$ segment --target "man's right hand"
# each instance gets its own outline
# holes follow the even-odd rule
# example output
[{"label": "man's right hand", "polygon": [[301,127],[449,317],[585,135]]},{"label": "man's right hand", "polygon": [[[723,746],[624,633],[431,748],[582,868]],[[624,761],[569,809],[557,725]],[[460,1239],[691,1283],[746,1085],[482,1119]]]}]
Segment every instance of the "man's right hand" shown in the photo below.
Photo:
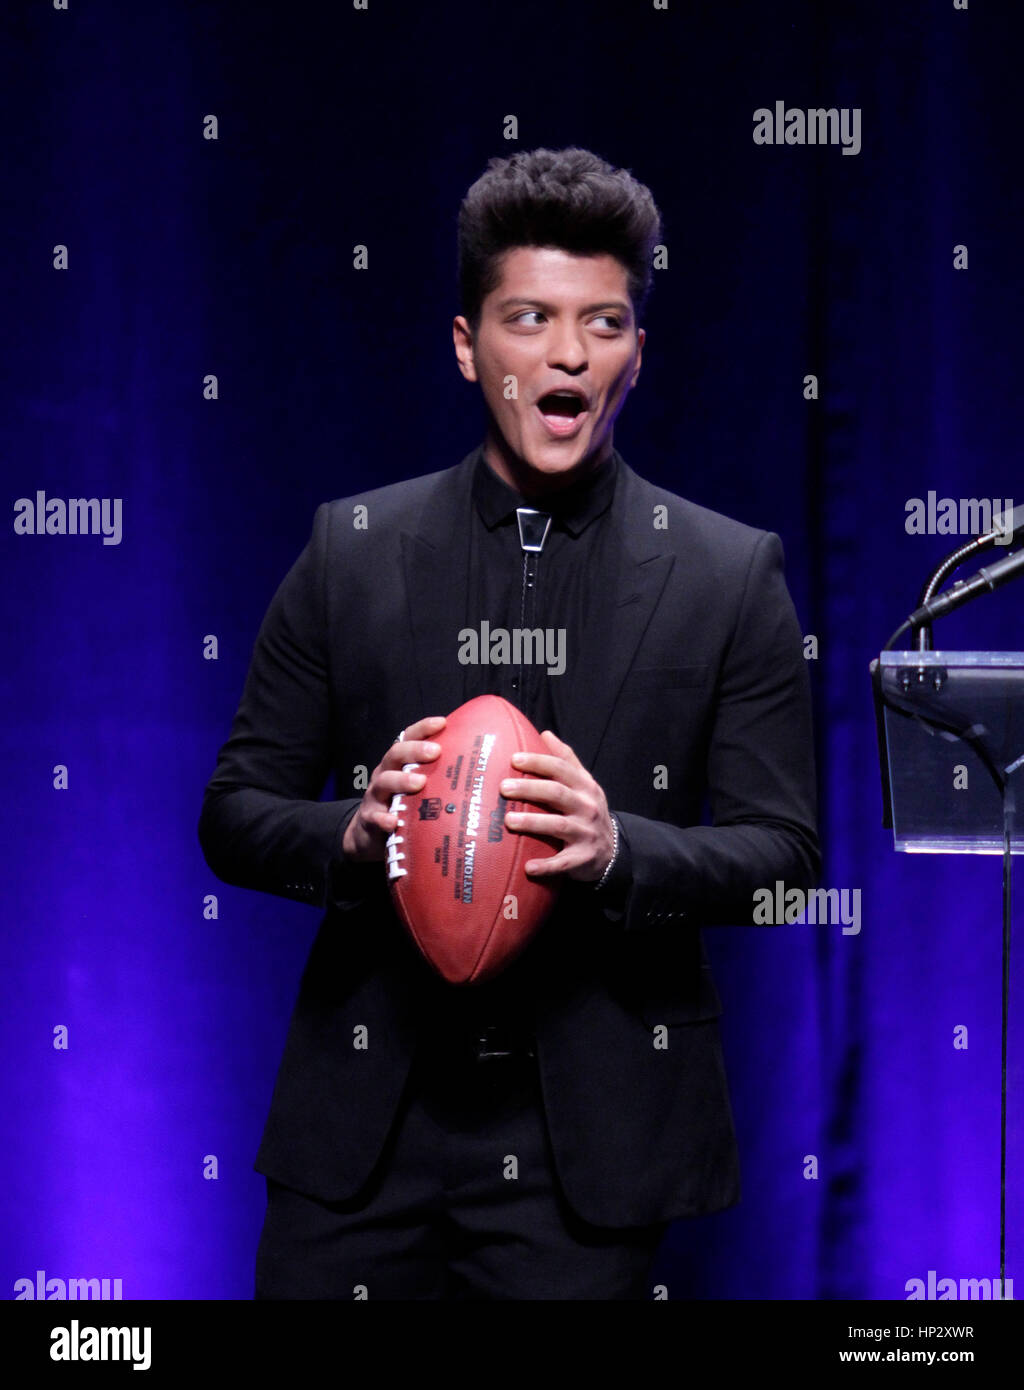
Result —
[{"label": "man's right hand", "polygon": [[386,856],[386,841],[397,825],[398,816],[388,810],[392,797],[397,793],[412,793],[420,790],[426,781],[425,775],[417,771],[402,772],[404,764],[430,762],[440,755],[440,745],[428,740],[440,733],[446,723],[446,717],[434,716],[422,719],[404,730],[402,739],[392,744],[373,772],[359,807],[346,826],[342,847],[345,858],[356,862],[383,861]]}]

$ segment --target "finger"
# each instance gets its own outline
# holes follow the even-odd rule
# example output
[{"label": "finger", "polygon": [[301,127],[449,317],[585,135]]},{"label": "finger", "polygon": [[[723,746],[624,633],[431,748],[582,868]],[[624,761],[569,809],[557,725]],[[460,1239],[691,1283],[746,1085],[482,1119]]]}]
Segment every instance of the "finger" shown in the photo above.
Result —
[{"label": "finger", "polygon": [[543,878],[550,877],[567,872],[582,862],[579,855],[568,850],[564,850],[553,856],[541,859],[529,860],[524,864],[524,871],[531,877]]},{"label": "finger", "polygon": [[563,816],[521,812],[507,812],[505,818],[506,827],[517,832],[551,837],[564,842],[572,823]]},{"label": "finger", "polygon": [[503,780],[499,788],[501,795],[511,800],[521,800],[532,803],[538,802],[558,808],[565,814],[571,813],[576,803],[576,792],[560,782],[543,780],[539,778],[527,778],[521,779],[509,778]]},{"label": "finger", "polygon": [[574,763],[560,756],[531,752],[518,752],[512,755],[512,763],[516,771],[529,772],[575,787],[582,786],[587,775],[578,761]]},{"label": "finger", "polygon": [[417,771],[391,770],[382,770],[377,772],[372,784],[372,793],[374,798],[383,802],[390,802],[393,796],[400,793],[405,794],[414,793],[422,789],[426,781],[425,774]]},{"label": "finger", "polygon": [[561,740],[550,730],[543,730],[541,736],[556,753],[578,767],[583,767],[572,747]]},{"label": "finger", "polygon": [[441,744],[427,740],[404,740],[394,744],[386,753],[381,765],[390,768],[401,767],[407,764],[431,762],[440,756]]},{"label": "finger", "polygon": [[402,731],[405,740],[418,740],[431,738],[437,735],[446,724],[446,718],[442,716],[430,716],[419,720]]},{"label": "finger", "polygon": [[360,817],[363,832],[372,838],[375,833],[388,835],[396,829],[399,818],[397,814],[388,811],[381,805],[380,807],[372,807],[364,811]]}]

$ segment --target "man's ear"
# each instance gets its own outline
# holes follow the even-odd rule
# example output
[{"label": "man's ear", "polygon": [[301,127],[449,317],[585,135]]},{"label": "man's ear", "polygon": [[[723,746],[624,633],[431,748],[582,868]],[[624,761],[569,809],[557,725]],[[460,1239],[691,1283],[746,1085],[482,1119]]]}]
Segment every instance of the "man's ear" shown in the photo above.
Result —
[{"label": "man's ear", "polygon": [[478,380],[475,363],[472,331],[465,316],[459,315],[453,319],[453,340],[458,366],[460,371],[466,380],[474,382]]}]

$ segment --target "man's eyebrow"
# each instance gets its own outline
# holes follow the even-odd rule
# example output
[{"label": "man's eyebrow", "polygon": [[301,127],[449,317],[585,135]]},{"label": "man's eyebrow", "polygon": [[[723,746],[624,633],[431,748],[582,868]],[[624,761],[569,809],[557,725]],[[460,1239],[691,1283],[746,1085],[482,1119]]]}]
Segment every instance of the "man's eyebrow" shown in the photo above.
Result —
[{"label": "man's eyebrow", "polygon": [[[499,311],[503,311],[517,304],[536,308],[549,312],[558,307],[544,301],[527,295],[509,297],[499,302],[497,306]],[[596,302],[581,307],[580,313],[588,314],[601,309],[614,309],[625,315],[630,314],[630,307],[626,302],[615,299],[609,299]]]}]

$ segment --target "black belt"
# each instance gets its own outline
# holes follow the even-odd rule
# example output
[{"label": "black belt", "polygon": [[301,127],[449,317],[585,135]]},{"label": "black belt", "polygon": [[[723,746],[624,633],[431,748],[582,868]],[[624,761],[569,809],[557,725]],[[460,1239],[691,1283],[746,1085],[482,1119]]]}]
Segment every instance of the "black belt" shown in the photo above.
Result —
[{"label": "black belt", "polygon": [[443,1029],[428,1029],[423,1041],[431,1053],[454,1060],[478,1065],[534,1059],[536,1055],[534,1039],[522,1026],[505,1023],[471,1021],[467,1019],[460,1022],[449,1020]]},{"label": "black belt", "polygon": [[472,1036],[476,1062],[481,1063],[509,1059],[519,1059],[534,1058],[536,1054],[532,1038],[523,1032],[496,1024],[490,1024],[477,1029]]}]

